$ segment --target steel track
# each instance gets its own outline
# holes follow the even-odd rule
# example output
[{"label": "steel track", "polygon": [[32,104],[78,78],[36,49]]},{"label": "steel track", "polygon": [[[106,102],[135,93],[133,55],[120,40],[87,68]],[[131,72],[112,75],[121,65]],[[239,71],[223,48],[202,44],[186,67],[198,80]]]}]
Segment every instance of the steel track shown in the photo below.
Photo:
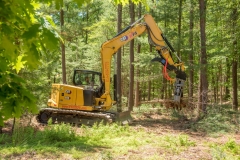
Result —
[{"label": "steel track", "polygon": [[52,123],[67,123],[79,125],[85,124],[83,125],[92,125],[97,122],[98,123],[102,122],[107,123],[111,123],[113,122],[115,118],[115,114],[110,112],[90,112],[74,110],[59,109],[53,108],[43,108],[45,109],[41,109],[39,114],[38,114],[36,118],[39,123],[47,124],[49,119],[51,118],[52,119]]}]

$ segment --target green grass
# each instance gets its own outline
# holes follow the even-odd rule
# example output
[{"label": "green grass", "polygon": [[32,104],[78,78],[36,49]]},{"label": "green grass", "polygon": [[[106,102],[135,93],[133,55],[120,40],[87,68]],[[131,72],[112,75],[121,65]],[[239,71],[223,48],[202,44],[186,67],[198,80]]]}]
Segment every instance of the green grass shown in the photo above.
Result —
[{"label": "green grass", "polygon": [[[177,135],[161,136],[149,133],[141,129],[134,129],[128,126],[121,126],[117,124],[105,125],[101,124],[95,125],[91,127],[83,126],[80,128],[75,128],[67,124],[61,124],[57,125],[48,125],[44,130],[40,131],[30,127],[17,126],[12,136],[4,134],[0,135],[0,157],[7,159],[11,159],[15,157],[20,157],[24,155],[30,155],[38,159],[46,158],[55,159],[66,156],[75,159],[87,158],[94,159],[111,159],[127,154],[131,151],[144,151],[144,146],[156,147],[164,151],[176,154],[193,145],[195,143],[190,141],[186,135]],[[159,156],[158,154],[148,156],[146,159],[153,159]],[[141,159],[141,157],[134,157],[137,159]]]},{"label": "green grass", "polygon": [[156,145],[157,146],[163,149],[172,154],[178,154],[183,151],[187,150],[188,148],[196,145],[196,142],[190,140],[188,136],[189,135],[180,134],[178,135],[171,134],[163,136],[157,138]]},{"label": "green grass", "polygon": [[217,106],[212,106],[207,108],[207,113],[203,118],[196,122],[192,123],[191,128],[192,130],[200,132],[204,132],[212,136],[216,136],[228,133],[235,133],[240,131],[240,113],[232,110],[231,107],[232,106],[226,105],[219,106],[221,105]]},{"label": "green grass", "polygon": [[[29,156],[33,159],[65,159],[91,159],[116,159],[125,155],[131,156],[128,159],[143,159],[142,155],[145,155],[144,159],[164,159],[171,155],[176,155],[187,150],[191,147],[197,146],[197,142],[190,139],[188,135],[184,134],[174,134],[170,133],[166,135],[156,134],[148,132],[144,126],[135,127],[118,125],[118,124],[104,125],[102,123],[96,124],[91,127],[83,126],[80,128],[76,128],[67,124],[49,125],[43,130],[37,130],[30,126],[26,126],[16,125],[13,135],[1,134],[0,137],[0,159],[15,159],[24,156]],[[231,110],[226,106],[212,108],[208,108],[208,114],[199,121],[195,122],[189,120],[190,129],[197,131],[204,132],[208,134],[233,133],[239,130],[239,114]],[[232,139],[225,144],[220,145],[216,144],[211,144],[212,155],[214,159],[240,159],[239,145]],[[171,123],[178,123],[178,119],[182,119],[182,112],[180,116],[177,113],[171,114],[168,120],[160,119],[156,122],[160,125],[171,125]],[[152,114],[165,114],[165,110],[160,108],[153,110],[149,110],[145,105],[135,111],[135,113],[140,115],[145,113]],[[148,154],[146,150],[151,150],[152,148],[155,152]]]},{"label": "green grass", "polygon": [[240,144],[237,144],[235,140],[233,139],[229,139],[228,142],[227,142],[224,144],[218,145],[220,144],[211,144],[210,146],[212,150],[211,155],[212,153],[213,159],[220,160],[230,160],[228,159],[235,160],[239,160],[240,158]]},{"label": "green grass", "polygon": [[106,125],[101,124],[99,125],[95,125],[91,128],[86,127],[82,127],[83,131],[81,136],[86,137],[88,140],[87,144],[96,146],[100,146],[103,145],[111,150],[111,153],[117,154],[124,154],[128,152],[128,150],[137,148],[140,146],[147,144],[148,141],[152,136],[143,131],[138,131],[134,130],[128,126],[119,126],[118,124]]}]

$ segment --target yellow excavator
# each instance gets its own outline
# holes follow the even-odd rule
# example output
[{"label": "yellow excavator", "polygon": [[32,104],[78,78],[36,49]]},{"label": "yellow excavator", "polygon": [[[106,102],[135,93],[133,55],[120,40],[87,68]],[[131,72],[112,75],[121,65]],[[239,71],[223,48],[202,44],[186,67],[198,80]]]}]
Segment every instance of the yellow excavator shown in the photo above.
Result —
[{"label": "yellow excavator", "polygon": [[[97,122],[102,122],[100,121],[108,122],[127,121],[131,118],[130,111],[118,112],[111,111],[112,106],[116,103],[111,96],[111,63],[113,55],[118,51],[118,49],[133,39],[145,33],[148,34],[149,43],[154,46],[159,56],[153,59],[152,61],[159,61],[163,66],[164,76],[174,84],[174,97],[172,101],[176,103],[180,103],[183,87],[186,80],[186,76],[184,64],[176,54],[175,55],[179,61],[175,63],[172,57],[173,48],[163,34],[160,28],[159,28],[151,15],[147,14],[127,27],[111,39],[102,44],[101,49],[102,73],[86,70],[74,70],[73,81],[73,85],[61,84],[52,84],[51,98],[48,101],[48,107],[41,109],[36,119],[41,123],[47,123],[50,118],[51,118],[53,122],[59,123],[59,122],[79,124],[91,125]],[[176,72],[176,78],[170,78],[167,73],[167,70]]]}]

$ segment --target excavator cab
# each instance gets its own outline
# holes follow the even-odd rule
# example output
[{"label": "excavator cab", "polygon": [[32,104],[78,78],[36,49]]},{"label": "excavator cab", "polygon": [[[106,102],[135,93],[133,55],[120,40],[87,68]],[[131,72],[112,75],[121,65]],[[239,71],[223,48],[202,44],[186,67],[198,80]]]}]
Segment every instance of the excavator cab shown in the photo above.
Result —
[{"label": "excavator cab", "polygon": [[92,71],[88,70],[84,70],[76,69],[74,71],[73,79],[73,83],[75,86],[79,86],[84,88],[86,90],[92,90],[96,91],[97,95],[100,95],[102,93],[103,87],[104,86],[101,78],[102,76],[103,75],[99,72]]}]

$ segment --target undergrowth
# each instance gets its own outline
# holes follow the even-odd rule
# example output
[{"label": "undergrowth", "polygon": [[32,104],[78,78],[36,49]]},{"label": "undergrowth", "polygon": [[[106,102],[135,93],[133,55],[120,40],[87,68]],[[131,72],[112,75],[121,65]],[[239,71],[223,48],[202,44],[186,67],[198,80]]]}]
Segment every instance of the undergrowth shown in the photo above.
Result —
[{"label": "undergrowth", "polygon": [[[198,115],[197,109],[193,110],[189,110],[185,108],[182,110],[177,110],[171,109],[167,110],[163,107],[159,106],[155,106],[154,110],[152,109],[152,105],[149,105],[145,104],[134,110],[135,113],[137,118],[140,117],[145,114],[149,114],[168,115],[170,120],[180,121],[181,122],[185,121],[183,128],[187,128],[192,130],[193,131],[205,133],[208,135],[215,136],[221,135],[227,133],[239,133],[240,131],[240,113],[236,111],[232,110],[231,105],[217,105],[209,106],[208,105],[206,114],[199,116]],[[161,122],[165,119],[161,119],[159,121]]]},{"label": "undergrowth", "polygon": [[225,144],[220,144],[222,145],[216,144],[211,144],[210,147],[212,148],[211,153],[213,155],[213,159],[222,160],[239,160],[240,158],[240,144],[236,144],[238,143],[233,139],[229,139]]},{"label": "undergrowth", "polygon": [[63,155],[67,155],[73,159],[79,159],[88,157],[92,159],[113,159],[119,156],[127,154],[131,151],[135,150],[136,151],[145,152],[141,148],[148,146],[157,147],[164,151],[176,154],[195,144],[194,142],[190,141],[186,135],[177,135],[161,136],[151,133],[146,132],[144,129],[139,128],[135,129],[127,125],[123,126],[114,123],[105,125],[102,123],[96,124],[91,127],[82,125],[81,128],[76,128],[67,124],[47,125],[44,130],[36,130],[29,126],[19,126],[15,130],[12,136],[4,134],[0,135],[0,157],[7,159],[13,159],[16,157],[27,155],[31,155],[31,158],[44,158],[57,159]]},{"label": "undergrowth", "polygon": [[54,125],[50,124],[45,128],[43,132],[39,132],[35,135],[40,137],[38,138],[43,140],[42,141],[45,143],[68,142],[71,142],[77,140],[77,136],[75,131],[70,125],[62,123],[63,124],[58,125]]},{"label": "undergrowth", "polygon": [[192,123],[191,127],[194,131],[198,131],[207,133],[207,134],[215,136],[220,135],[226,133],[236,133],[240,132],[240,114],[237,112],[232,110],[230,105],[221,105],[223,106],[218,105],[219,106],[210,106],[207,108],[207,112],[202,118],[197,121],[193,123]]},{"label": "undergrowth", "polygon": [[157,145],[162,148],[163,148],[167,151],[171,153],[177,154],[187,149],[192,146],[195,146],[196,144],[196,142],[189,140],[189,139],[188,135],[183,134],[177,135],[170,134],[165,136],[159,137],[161,139],[158,141],[162,142]]}]

